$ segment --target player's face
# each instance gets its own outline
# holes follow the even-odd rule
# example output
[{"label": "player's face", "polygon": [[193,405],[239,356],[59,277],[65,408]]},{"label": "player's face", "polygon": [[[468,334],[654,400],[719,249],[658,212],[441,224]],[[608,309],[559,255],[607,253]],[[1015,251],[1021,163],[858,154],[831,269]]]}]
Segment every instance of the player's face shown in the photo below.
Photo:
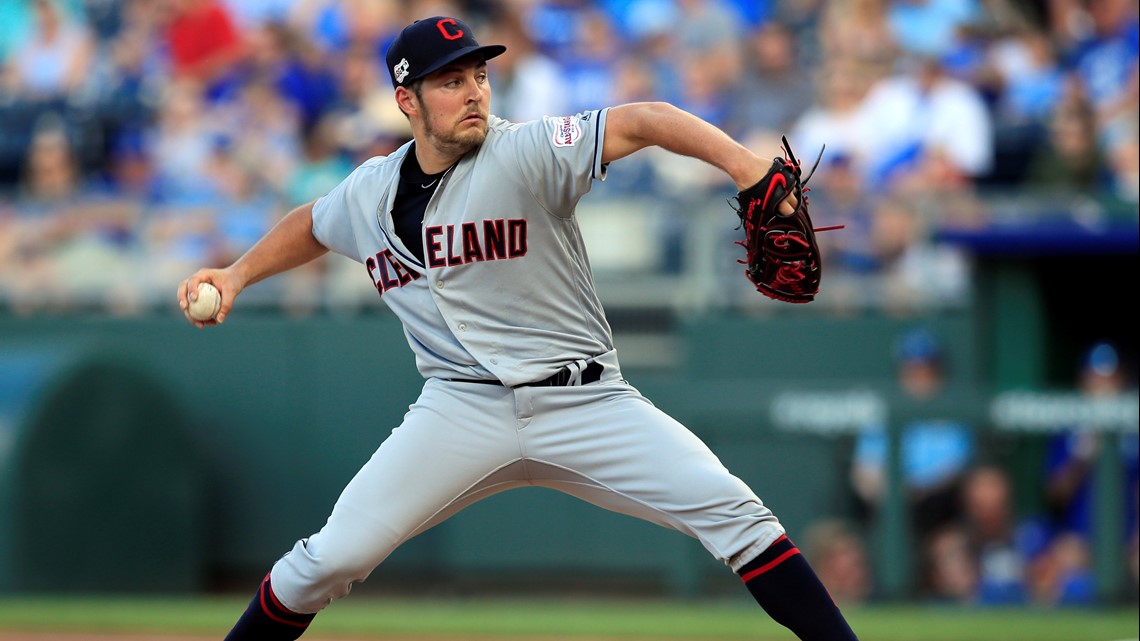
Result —
[{"label": "player's face", "polygon": [[480,59],[469,59],[456,62],[428,76],[423,83],[420,98],[425,135],[428,142],[442,151],[461,154],[481,145],[486,137],[491,90],[488,80],[486,63]]}]

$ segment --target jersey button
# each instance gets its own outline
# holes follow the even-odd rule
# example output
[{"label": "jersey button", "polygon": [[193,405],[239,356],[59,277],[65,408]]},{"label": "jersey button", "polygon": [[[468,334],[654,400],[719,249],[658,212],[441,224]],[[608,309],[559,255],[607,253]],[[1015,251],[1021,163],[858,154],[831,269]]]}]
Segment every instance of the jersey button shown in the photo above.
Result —
[{"label": "jersey button", "polygon": [[465,331],[467,327],[465,323],[459,323],[458,326],[459,331]]},{"label": "jersey button", "polygon": [[445,285],[445,281],[441,279],[442,280],[437,280],[436,283],[437,288],[442,289]]}]

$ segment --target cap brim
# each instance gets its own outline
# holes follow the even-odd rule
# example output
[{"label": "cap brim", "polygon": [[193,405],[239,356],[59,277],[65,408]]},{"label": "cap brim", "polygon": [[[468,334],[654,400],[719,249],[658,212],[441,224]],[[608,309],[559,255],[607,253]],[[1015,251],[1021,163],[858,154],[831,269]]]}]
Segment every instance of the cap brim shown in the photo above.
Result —
[{"label": "cap brim", "polygon": [[484,60],[488,60],[498,56],[506,51],[506,47],[502,45],[482,45],[460,49],[438,60],[432,65],[415,76],[408,79],[408,82],[422,78],[435,72],[447,65],[462,58],[475,54],[481,54]]}]

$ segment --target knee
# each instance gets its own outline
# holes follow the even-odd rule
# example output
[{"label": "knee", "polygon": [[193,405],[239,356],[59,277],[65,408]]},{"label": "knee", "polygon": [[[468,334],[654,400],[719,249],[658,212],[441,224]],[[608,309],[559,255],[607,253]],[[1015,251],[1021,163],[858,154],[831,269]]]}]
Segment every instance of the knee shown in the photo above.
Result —
[{"label": "knee", "polygon": [[276,594],[284,606],[297,613],[314,613],[326,607],[334,600],[347,596],[354,584],[365,580],[377,564],[349,548],[316,549],[305,540],[301,540],[275,564],[272,570],[272,582]]}]

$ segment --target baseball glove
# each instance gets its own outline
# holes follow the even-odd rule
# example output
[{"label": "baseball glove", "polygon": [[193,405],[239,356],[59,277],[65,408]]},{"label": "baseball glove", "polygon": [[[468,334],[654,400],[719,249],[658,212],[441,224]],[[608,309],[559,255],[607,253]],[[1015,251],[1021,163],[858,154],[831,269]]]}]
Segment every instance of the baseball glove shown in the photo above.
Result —
[{"label": "baseball glove", "polygon": [[[737,262],[747,265],[746,276],[759,292],[771,298],[791,303],[807,303],[813,300],[819,289],[821,278],[821,258],[815,236],[816,231],[809,216],[806,184],[822,157],[823,149],[806,178],[801,178],[801,167],[785,136],[782,141],[787,158],[775,157],[766,175],[755,184],[736,194],[736,212],[740,218],[745,240],[736,242],[746,249],[746,258]],[[795,194],[798,204],[792,213],[784,215],[779,212],[779,206],[789,194]]]}]

